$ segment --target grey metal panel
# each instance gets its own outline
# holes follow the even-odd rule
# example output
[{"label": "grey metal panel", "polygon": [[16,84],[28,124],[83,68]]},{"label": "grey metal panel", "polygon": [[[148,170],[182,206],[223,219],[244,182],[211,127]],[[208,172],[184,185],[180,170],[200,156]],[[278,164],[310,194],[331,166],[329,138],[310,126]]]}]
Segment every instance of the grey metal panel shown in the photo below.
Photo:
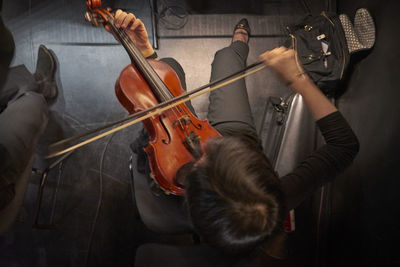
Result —
[{"label": "grey metal panel", "polygon": [[304,159],[315,149],[316,129],[315,122],[305,104],[300,94],[296,94],[293,99],[287,119],[286,124],[275,166],[276,170],[279,174],[281,176],[285,175],[290,172]]}]

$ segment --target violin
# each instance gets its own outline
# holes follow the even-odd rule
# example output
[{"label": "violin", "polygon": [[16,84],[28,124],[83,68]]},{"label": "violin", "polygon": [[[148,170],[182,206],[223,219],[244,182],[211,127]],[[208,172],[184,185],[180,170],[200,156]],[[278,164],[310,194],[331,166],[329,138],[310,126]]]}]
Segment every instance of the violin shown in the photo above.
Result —
[{"label": "violin", "polygon": [[[151,171],[151,176],[166,194],[184,195],[184,185],[177,179],[176,175],[182,166],[201,157],[208,139],[222,136],[209,124],[208,120],[200,120],[192,113],[186,105],[182,103],[172,108],[165,110],[142,121],[149,136],[149,144],[144,149],[148,157]],[[124,68],[117,79],[115,85],[116,96],[123,107],[131,114],[142,112],[185,93],[178,77],[174,70],[166,63],[152,59],[146,59],[124,31],[115,27],[113,15],[106,9],[101,9],[101,0],[87,0],[88,13],[84,16],[95,25],[101,22],[105,25],[109,25],[114,35],[120,42],[130,57],[132,63]]]}]

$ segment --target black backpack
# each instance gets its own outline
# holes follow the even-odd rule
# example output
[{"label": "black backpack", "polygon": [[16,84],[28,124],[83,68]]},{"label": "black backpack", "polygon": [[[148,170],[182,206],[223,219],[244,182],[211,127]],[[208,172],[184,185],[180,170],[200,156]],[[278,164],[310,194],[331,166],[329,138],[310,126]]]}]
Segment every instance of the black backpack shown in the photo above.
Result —
[{"label": "black backpack", "polygon": [[339,82],[343,77],[349,62],[350,57],[347,46],[344,31],[341,23],[337,14],[333,13],[328,13],[323,11],[320,15],[316,16],[308,15],[299,22],[293,25],[287,27],[289,37],[284,45],[296,50],[305,70],[309,76],[323,92],[326,96],[335,96],[335,92],[338,91],[338,86]]}]

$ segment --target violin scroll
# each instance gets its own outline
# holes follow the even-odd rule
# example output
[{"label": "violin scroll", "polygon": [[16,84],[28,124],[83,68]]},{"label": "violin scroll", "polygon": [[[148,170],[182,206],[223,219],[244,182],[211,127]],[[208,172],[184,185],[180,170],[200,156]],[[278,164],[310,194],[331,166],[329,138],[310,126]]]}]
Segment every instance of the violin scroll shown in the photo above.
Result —
[{"label": "violin scroll", "polygon": [[108,18],[112,17],[111,12],[110,14],[111,8],[101,9],[102,4],[101,0],[87,0],[86,3],[88,10],[85,14],[85,20],[92,23],[92,25],[96,26],[97,27],[100,23],[104,23],[103,24],[107,22]]},{"label": "violin scroll", "polygon": [[87,0],[86,3],[86,4],[89,10],[90,9],[95,9],[101,7],[102,4],[101,0]]},{"label": "violin scroll", "polygon": [[92,13],[88,11],[85,14],[85,20],[92,23],[93,26],[97,27],[99,24],[104,22],[104,21],[101,17],[96,14],[98,13]]}]

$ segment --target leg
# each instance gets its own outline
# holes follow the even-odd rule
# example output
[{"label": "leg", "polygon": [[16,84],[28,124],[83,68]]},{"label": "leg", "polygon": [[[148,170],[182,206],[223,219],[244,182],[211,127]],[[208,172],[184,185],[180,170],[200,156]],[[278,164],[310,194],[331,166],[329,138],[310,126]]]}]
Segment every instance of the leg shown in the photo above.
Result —
[{"label": "leg", "polygon": [[[229,128],[244,128],[253,135],[257,136],[248,97],[245,80],[241,79],[229,85],[211,92],[209,98],[210,102],[208,112],[208,118],[211,124],[219,130]],[[235,41],[230,46],[216,52],[212,66],[211,77],[211,81],[221,78],[245,67],[249,48],[247,44],[240,41]]]},{"label": "leg", "polygon": [[21,174],[25,169],[34,152],[37,143],[40,136],[44,130],[48,120],[48,111],[47,104],[43,96],[34,92],[26,92],[9,105],[0,115],[0,143],[1,149],[8,155],[2,155],[3,160],[1,168],[2,172],[0,175],[0,184],[7,185],[16,183]]},{"label": "leg", "polygon": [[38,52],[38,57],[36,71],[34,74],[30,73],[24,65],[20,65],[9,69],[9,71],[4,86],[0,84],[0,112],[15,99],[17,98],[26,92],[31,91],[40,93],[48,100],[54,99],[57,94],[57,88],[55,80],[56,62],[55,55],[43,45],[40,45]]},{"label": "leg", "polygon": [[2,154],[0,156],[0,221],[0,235],[8,230],[15,219],[22,204],[28,184],[32,166],[34,153],[38,140],[45,128],[48,118],[48,113],[47,104],[43,96],[34,92],[27,92],[19,97],[0,114],[0,151]]}]

